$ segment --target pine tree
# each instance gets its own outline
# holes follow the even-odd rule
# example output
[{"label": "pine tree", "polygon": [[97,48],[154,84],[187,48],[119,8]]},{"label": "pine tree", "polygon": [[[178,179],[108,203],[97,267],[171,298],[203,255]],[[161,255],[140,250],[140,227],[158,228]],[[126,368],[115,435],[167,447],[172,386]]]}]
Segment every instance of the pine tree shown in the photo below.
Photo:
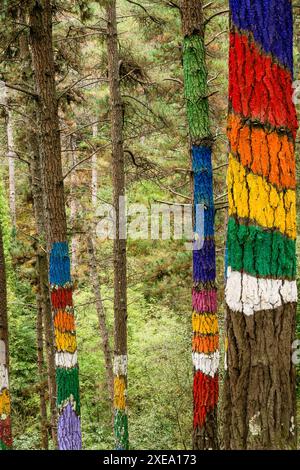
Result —
[{"label": "pine tree", "polygon": [[58,418],[58,444],[60,450],[73,450],[81,448],[80,405],[79,392],[79,376],[75,324],[72,295],[72,287],[70,269],[70,262],[67,237],[67,229],[61,156],[61,149],[57,100],[55,82],[55,72],[52,39],[52,5],[50,0],[36,0],[30,4],[30,37],[36,90],[38,97],[38,120],[40,136],[41,170],[42,177],[47,246],[49,257],[49,280],[51,291],[51,298],[55,336],[55,348]]},{"label": "pine tree", "polygon": [[297,292],[296,283],[296,219],[295,138],[298,125],[292,97],[293,63],[293,30],[292,3],[288,0],[254,1],[230,0],[232,26],[230,35],[229,78],[229,103],[228,134],[230,146],[228,181],[229,215],[227,241],[227,273],[226,290],[227,318],[226,327],[228,347],[227,358],[228,369],[225,381],[225,409],[224,438],[226,449],[254,449],[291,448],[295,446],[296,425],[295,368],[292,362],[292,344],[295,338],[295,327]]},{"label": "pine tree", "polygon": [[216,449],[218,445],[217,422],[219,343],[218,322],[216,312],[217,307],[215,247],[214,236],[214,213],[212,159],[213,136],[210,131],[207,74],[205,55],[203,8],[202,1],[196,0],[181,0],[182,27],[184,36],[183,51],[183,58],[185,93],[191,145],[194,192],[193,197],[195,222],[197,226],[196,205],[205,205],[204,219],[204,242],[202,247],[196,247],[203,233],[197,233],[198,229],[196,225],[195,232],[196,238],[193,253],[193,289],[192,293],[193,313],[193,349],[194,383],[193,394],[194,398],[193,443],[193,449]]}]

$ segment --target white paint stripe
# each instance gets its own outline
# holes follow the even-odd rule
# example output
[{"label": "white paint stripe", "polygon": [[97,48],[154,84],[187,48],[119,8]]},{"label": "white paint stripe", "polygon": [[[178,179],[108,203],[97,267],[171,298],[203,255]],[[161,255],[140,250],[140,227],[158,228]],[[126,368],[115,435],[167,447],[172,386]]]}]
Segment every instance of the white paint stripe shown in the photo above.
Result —
[{"label": "white paint stripe", "polygon": [[6,346],[4,340],[0,340],[0,364],[6,364]]},{"label": "white paint stripe", "polygon": [[114,358],[113,371],[115,376],[117,376],[121,375],[126,376],[127,374],[127,355],[116,355]]},{"label": "white paint stripe", "polygon": [[244,273],[233,271],[229,267],[227,276],[226,293],[226,303],[231,310],[243,313],[248,316],[253,315],[256,311],[273,309],[279,307],[284,304],[292,302],[297,302],[297,288],[296,281],[257,278]]},{"label": "white paint stripe", "polygon": [[212,377],[217,373],[219,365],[220,354],[218,350],[215,352],[211,354],[199,353],[196,352],[192,353],[193,364],[196,370],[201,370],[204,374],[209,375]]},{"label": "white paint stripe", "polygon": [[55,363],[57,367],[61,367],[70,368],[75,367],[77,364],[77,350],[74,354],[66,352],[60,352],[55,354]]},{"label": "white paint stripe", "polygon": [[6,367],[4,364],[0,364],[0,392],[3,388],[7,388],[7,390],[9,385],[8,382],[8,372]]}]

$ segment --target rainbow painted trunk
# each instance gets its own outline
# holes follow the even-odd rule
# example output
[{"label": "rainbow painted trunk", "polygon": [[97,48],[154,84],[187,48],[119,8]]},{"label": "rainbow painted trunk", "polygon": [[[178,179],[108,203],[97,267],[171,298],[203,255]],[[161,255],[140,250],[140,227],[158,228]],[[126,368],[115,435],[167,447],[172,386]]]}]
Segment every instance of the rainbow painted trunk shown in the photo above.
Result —
[{"label": "rainbow painted trunk", "polygon": [[229,217],[227,234],[226,271],[226,302],[227,306],[226,327],[226,367],[228,371],[224,378],[224,427],[227,431],[224,440],[226,449],[277,449],[294,448],[296,443],[296,374],[292,359],[292,345],[295,338],[296,305],[297,299],[296,272],[296,193],[295,138],[298,126],[293,97],[293,32],[292,1],[285,0],[230,0],[231,20],[229,59],[229,113],[227,130],[230,148],[227,182],[228,186]]},{"label": "rainbow painted trunk", "polygon": [[0,450],[6,450],[12,447],[11,420],[11,401],[9,389],[8,376],[8,372],[6,362],[6,346],[4,341],[0,339]]},{"label": "rainbow painted trunk", "polygon": [[[193,449],[217,448],[217,415],[218,385],[219,347],[219,335],[217,315],[216,265],[215,254],[214,227],[214,214],[212,156],[212,137],[210,133],[208,100],[207,95],[207,72],[206,68],[204,39],[201,25],[195,25],[195,33],[184,35],[183,55],[185,94],[189,127],[192,145],[192,163],[194,186],[193,197],[195,218],[197,205],[204,205],[204,233],[198,235],[205,238],[201,250],[194,245],[193,257],[192,324],[193,329],[192,356],[194,369],[193,402]],[[197,224],[195,219],[195,236],[197,229]],[[187,12],[190,5],[186,5]]]},{"label": "rainbow painted trunk", "polygon": [[77,347],[75,322],[72,297],[72,289],[70,269],[70,261],[67,243],[58,242],[53,244],[50,255],[49,270],[49,277],[51,288],[51,300],[53,315],[53,321],[55,337],[55,355],[56,373],[58,417],[58,444],[60,450],[81,450],[80,409],[79,382],[79,373],[77,357]]},{"label": "rainbow painted trunk", "polygon": [[129,446],[128,423],[128,419],[126,406],[127,384],[127,355],[115,355],[114,360],[114,432],[116,443],[116,450],[128,450]]},{"label": "rainbow painted trunk", "polygon": [[233,23],[230,36],[229,75],[229,89],[230,111],[228,121],[228,136],[230,147],[228,175],[229,219],[227,241],[228,259],[226,297],[227,305],[231,310],[253,315],[255,311],[274,308],[297,300],[296,277],[296,174],[294,141],[298,125],[293,99],[292,22],[291,2],[286,0],[253,1],[231,0],[230,4]]}]

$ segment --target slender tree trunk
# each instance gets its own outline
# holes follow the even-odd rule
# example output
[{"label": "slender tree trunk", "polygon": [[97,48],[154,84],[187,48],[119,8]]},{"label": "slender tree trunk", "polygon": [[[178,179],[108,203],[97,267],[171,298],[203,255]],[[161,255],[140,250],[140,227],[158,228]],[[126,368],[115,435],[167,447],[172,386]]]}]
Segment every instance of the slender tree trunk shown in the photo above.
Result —
[{"label": "slender tree trunk", "polygon": [[13,227],[16,227],[16,203],[15,180],[15,164],[16,156],[14,142],[13,127],[12,114],[8,106],[8,92],[4,82],[1,82],[1,95],[2,93],[1,102],[5,106],[6,116],[6,124],[7,146],[7,154],[9,170],[9,199],[10,211],[11,219]]},{"label": "slender tree trunk", "polygon": [[106,316],[104,306],[102,301],[101,290],[99,280],[97,273],[97,264],[95,255],[94,242],[91,234],[88,234],[87,242],[90,262],[89,264],[91,280],[95,298],[96,303],[96,307],[98,318],[99,329],[102,341],[102,348],[104,356],[108,390],[109,394],[111,400],[113,400],[113,387],[114,381],[113,370],[112,357],[109,342],[109,334],[107,325],[106,320]]},{"label": "slender tree trunk", "polygon": [[[28,133],[27,131],[28,143],[31,154],[30,166],[31,176],[31,185],[36,229],[39,241],[36,254],[37,260],[37,265],[39,288],[39,296],[42,307],[43,321],[43,325],[46,343],[49,397],[50,407],[51,434],[53,443],[55,448],[57,447],[57,427],[56,422],[57,418],[56,403],[56,386],[55,363],[54,335],[52,319],[51,303],[48,280],[48,263],[44,240],[45,240],[45,226],[43,200],[40,161],[39,146],[38,137],[35,130],[31,129],[30,122],[28,122]],[[32,111],[28,106],[28,114],[32,117],[36,117]]]},{"label": "slender tree trunk", "polygon": [[[217,314],[217,293],[215,281],[216,273],[214,231],[214,208],[213,191],[212,152],[213,138],[210,132],[207,81],[207,71],[205,57],[203,3],[199,0],[182,0],[180,4],[182,17],[182,26],[184,38],[183,51],[183,60],[186,102],[191,144],[193,179],[193,190],[195,234],[195,243],[193,253],[193,289],[192,293],[193,315],[193,352],[194,378],[193,393],[194,397],[193,442],[193,449],[218,449],[217,420],[218,382],[219,348],[219,336]],[[204,233],[198,233],[196,211],[196,206],[205,204],[204,225]],[[197,247],[197,238],[201,239],[204,234],[204,243],[202,247]]]},{"label": "slender tree trunk", "polygon": [[[70,221],[73,231],[76,224],[76,219],[78,210],[77,191],[77,186],[78,182],[77,175],[77,171],[75,167],[71,174],[71,185],[70,216]],[[71,246],[71,264],[73,273],[75,273],[77,266],[78,237],[76,233],[72,233]],[[74,135],[70,136],[70,141],[72,160],[72,167],[76,164],[77,160],[76,155],[76,139]]]},{"label": "slender tree trunk", "polygon": [[294,147],[297,128],[297,120],[292,98],[293,63],[292,48],[293,36],[291,2],[287,0],[269,1],[255,0],[250,3],[241,1],[230,1],[232,24],[230,36],[230,67],[228,136],[230,144],[228,176],[229,214],[227,241],[228,260],[226,294],[227,311],[228,369],[225,380],[224,400],[225,404],[224,441],[227,449],[277,449],[294,448],[296,444],[296,421],[295,368],[292,362],[292,344],[295,338],[295,327],[297,292],[295,277],[296,273],[296,201],[295,156]]},{"label": "slender tree trunk", "polygon": [[46,399],[45,376],[44,356],[43,339],[43,318],[42,301],[39,293],[37,297],[37,305],[38,303],[36,328],[37,332],[37,358],[40,386],[39,390],[40,400],[41,429],[41,445],[42,449],[48,450],[49,445],[48,436],[48,425],[47,412]]},{"label": "slender tree trunk", "polygon": [[49,278],[55,338],[55,348],[58,418],[58,441],[59,449],[66,450],[81,449],[80,401],[79,396],[79,375],[74,312],[73,307],[69,252],[67,238],[67,227],[65,207],[58,111],[58,105],[56,96],[54,63],[52,39],[52,15],[51,2],[47,0],[34,0],[30,8],[30,37],[36,88],[38,96],[41,162],[47,246],[47,250],[49,254]]},{"label": "slender tree trunk", "polygon": [[[96,207],[97,201],[98,182],[98,178],[97,157],[97,153],[95,153],[92,157],[92,174],[91,183],[92,203],[93,207]],[[96,138],[98,134],[98,123],[94,123],[93,126],[92,130],[93,134],[93,138]]]},{"label": "slender tree trunk", "polygon": [[16,202],[15,179],[15,166],[16,156],[14,144],[13,127],[12,117],[11,112],[7,109],[7,124],[6,122],[7,133],[8,153],[7,153],[9,169],[9,201],[11,218],[13,227],[16,227]]},{"label": "slender tree trunk", "polygon": [[121,198],[125,196],[125,183],[123,137],[123,107],[120,88],[118,38],[116,12],[116,0],[111,0],[107,8],[107,38],[108,68],[110,95],[111,115],[112,165],[114,200],[114,205],[116,217],[116,230],[114,244],[114,319],[115,323],[114,336],[114,406],[115,412],[114,425],[116,448],[127,450],[129,446],[128,431],[128,422],[126,400],[127,378],[127,276],[126,253],[126,240],[124,232],[125,208]]},{"label": "slender tree trunk", "polygon": [[9,361],[8,328],[7,307],[7,296],[5,262],[3,242],[2,227],[0,222],[0,450],[8,449],[12,447],[11,416],[11,402],[8,379]]}]

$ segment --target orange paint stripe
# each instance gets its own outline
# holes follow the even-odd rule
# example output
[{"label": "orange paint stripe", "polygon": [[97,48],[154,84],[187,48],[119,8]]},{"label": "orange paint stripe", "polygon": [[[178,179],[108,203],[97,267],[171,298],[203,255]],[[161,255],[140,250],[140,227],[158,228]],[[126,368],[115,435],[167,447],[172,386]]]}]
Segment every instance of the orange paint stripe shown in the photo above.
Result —
[{"label": "orange paint stripe", "polygon": [[212,353],[218,350],[219,348],[219,335],[201,336],[195,335],[193,338],[192,343],[192,347],[194,352],[203,353]]},{"label": "orange paint stripe", "polygon": [[243,166],[249,168],[255,174],[266,177],[267,181],[282,189],[286,188],[290,189],[294,189],[296,185],[296,171],[294,143],[284,134],[280,135],[275,131],[268,131],[262,128],[256,127],[251,127],[247,124],[244,124],[238,116],[234,115],[229,115],[227,133],[231,147],[231,151],[240,161]]},{"label": "orange paint stripe", "polygon": [[70,332],[75,331],[75,319],[73,314],[72,313],[68,313],[64,311],[59,311],[55,314],[54,319],[54,325],[59,331],[64,332]]}]

